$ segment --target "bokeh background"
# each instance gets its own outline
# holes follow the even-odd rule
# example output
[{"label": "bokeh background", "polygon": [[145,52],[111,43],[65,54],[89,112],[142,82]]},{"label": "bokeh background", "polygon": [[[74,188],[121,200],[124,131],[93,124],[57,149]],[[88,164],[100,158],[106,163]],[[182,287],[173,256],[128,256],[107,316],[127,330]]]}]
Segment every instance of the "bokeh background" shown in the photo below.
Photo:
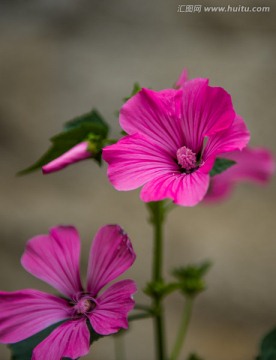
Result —
[{"label": "bokeh background", "polygon": [[[39,233],[46,233],[49,227],[58,224],[74,224],[80,231],[83,247],[82,267],[84,276],[87,262],[87,254],[93,235],[100,226],[106,223],[119,223],[127,230],[132,239],[138,256],[135,265],[127,276],[137,279],[140,290],[136,298],[139,302],[146,301],[141,290],[150,276],[151,264],[151,229],[146,220],[146,211],[137,191],[122,193],[114,191],[106,177],[106,167],[100,168],[92,161],[83,162],[56,174],[42,176],[39,172],[25,177],[15,177],[15,173],[37,159],[49,145],[48,138],[59,131],[65,121],[97,107],[112,127],[112,135],[117,136],[120,130],[114,111],[121,106],[123,98],[130,93],[133,84],[136,80],[143,86],[158,89],[169,87],[173,84],[183,67],[187,67],[191,77],[210,77],[211,84],[224,87],[231,93],[236,110],[243,116],[251,130],[251,145],[264,145],[276,152],[275,133],[276,18],[273,0],[251,1],[172,1],[39,0],[1,0],[0,5],[0,146],[1,152],[0,289],[8,291],[32,287],[52,291],[49,287],[22,270],[19,261],[27,239]],[[213,206],[200,205],[195,208],[177,208],[170,216],[166,227],[165,258],[167,275],[173,266],[210,259],[214,265],[208,276],[208,290],[197,300],[192,323],[182,359],[191,351],[195,350],[207,360],[252,360],[256,354],[258,341],[262,335],[276,324],[276,246],[275,195],[275,179],[265,188],[244,184],[237,189],[229,201]],[[134,322],[126,336],[127,360],[153,360],[153,333],[151,320]],[[271,12],[257,14],[177,13],[178,4],[271,6]],[[174,294],[167,302],[168,339],[170,347],[176,332],[182,305],[182,297]],[[94,345],[86,359],[113,360],[114,338],[105,338]],[[9,351],[1,344],[0,351],[1,360],[9,359]]]}]

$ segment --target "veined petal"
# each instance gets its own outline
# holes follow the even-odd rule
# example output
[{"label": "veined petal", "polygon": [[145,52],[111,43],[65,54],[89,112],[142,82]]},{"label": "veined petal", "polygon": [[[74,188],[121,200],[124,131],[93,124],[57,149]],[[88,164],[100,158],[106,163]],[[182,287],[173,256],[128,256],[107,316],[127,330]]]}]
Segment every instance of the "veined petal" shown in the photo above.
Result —
[{"label": "veined petal", "polygon": [[38,278],[50,284],[66,296],[71,297],[76,293],[83,290],[81,283],[79,271],[80,241],[78,233],[74,227],[68,226],[57,226],[59,227],[52,228],[49,235],[39,235],[29,240],[21,260],[23,267],[29,272]]},{"label": "veined petal", "polygon": [[235,112],[234,112],[230,95],[223,89],[219,87],[210,87],[208,84],[208,79],[202,79],[198,78],[185,82],[182,88],[183,90],[182,125],[182,130],[185,135],[185,140],[184,144],[194,152],[196,153],[200,152],[204,141],[204,137],[215,134],[230,127],[235,117]]},{"label": "veined petal", "polygon": [[92,156],[92,152],[88,151],[88,147],[89,143],[87,141],[79,143],[66,152],[57,158],[42,167],[42,170],[44,174],[46,174],[61,170],[62,169],[73,163],[75,163],[88,158]]},{"label": "veined petal", "polygon": [[131,190],[139,187],[158,176],[178,169],[178,167],[176,163],[167,151],[162,148],[157,144],[153,142],[148,138],[139,134],[126,136],[119,141],[115,145],[108,146],[103,149],[103,159],[109,164],[108,169],[108,176],[110,181],[117,190]]},{"label": "veined petal", "polygon": [[271,153],[271,152],[263,148],[246,148],[241,151],[236,151],[223,154],[223,157],[236,161],[236,164],[225,171],[221,174],[215,176],[211,179],[209,188],[205,198],[203,199],[207,202],[213,202],[222,200],[230,194],[233,187],[236,183],[248,181],[259,184],[264,184],[268,182],[275,171],[275,162]]},{"label": "veined petal", "polygon": [[68,302],[65,300],[49,294],[40,291],[29,289],[12,292],[0,292],[0,343],[14,343],[25,339],[56,323],[69,317],[69,310]]},{"label": "veined petal", "polygon": [[90,339],[90,335],[89,330],[86,323],[86,319],[79,319],[65,322],[58,327],[43,341],[39,345],[35,347],[34,352],[33,350],[32,360],[40,360],[44,359],[51,360],[60,360],[64,357],[68,357],[71,359],[76,359],[87,354],[89,351]]},{"label": "veined petal", "polygon": [[131,296],[137,291],[135,283],[131,280],[124,280],[114,284],[107,289],[97,300],[97,305],[88,317],[94,330],[99,334],[103,335],[107,335],[115,333],[121,329],[121,328],[126,329],[128,328],[128,323],[127,318],[128,312],[134,308],[134,301]]},{"label": "veined petal", "polygon": [[194,206],[198,204],[203,198],[208,188],[209,182],[209,175],[200,171],[200,169],[190,174],[173,173],[162,176],[147,183],[143,188],[141,192],[141,199],[146,202],[155,201],[159,201],[168,198],[172,199],[176,204],[184,206]]},{"label": "veined petal", "polygon": [[173,156],[174,156],[178,148],[183,145],[183,135],[181,130],[180,121],[182,97],[182,90],[169,89],[158,92],[144,88],[138,93],[125,103],[120,112],[120,126],[130,135],[138,133],[146,136],[169,152]]},{"label": "veined petal", "polygon": [[203,160],[207,160],[208,158],[217,156],[218,154],[230,152],[236,150],[242,150],[247,144],[250,138],[250,134],[241,116],[237,115],[232,125],[226,130],[214,135],[210,136],[207,143],[203,153]]},{"label": "veined petal", "polygon": [[119,225],[106,225],[99,229],[95,237],[91,247],[88,267],[87,280],[87,290],[92,296],[96,296],[101,289],[108,283],[122,274],[132,265],[135,260],[136,256],[132,247],[130,240],[127,235]]}]

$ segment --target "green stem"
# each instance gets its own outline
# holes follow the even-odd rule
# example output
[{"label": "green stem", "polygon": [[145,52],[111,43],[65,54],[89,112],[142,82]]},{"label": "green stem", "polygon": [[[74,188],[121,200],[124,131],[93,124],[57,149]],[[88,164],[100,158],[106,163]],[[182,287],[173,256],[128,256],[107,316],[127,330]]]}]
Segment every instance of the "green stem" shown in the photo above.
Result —
[{"label": "green stem", "polygon": [[182,319],[177,337],[174,346],[170,360],[177,360],[177,357],[178,358],[184,343],[187,333],[188,327],[189,325],[192,312],[193,302],[193,298],[191,297],[187,297],[185,302]]},{"label": "green stem", "polygon": [[[163,202],[155,202],[151,203],[149,207],[152,215],[151,219],[154,229],[154,242],[153,257],[152,280],[153,283],[159,283],[163,281],[163,233],[164,211]],[[159,293],[153,295],[154,322],[155,329],[156,345],[157,352],[156,356],[157,360],[166,360],[166,351],[164,331],[164,312],[162,303],[162,299]]]}]

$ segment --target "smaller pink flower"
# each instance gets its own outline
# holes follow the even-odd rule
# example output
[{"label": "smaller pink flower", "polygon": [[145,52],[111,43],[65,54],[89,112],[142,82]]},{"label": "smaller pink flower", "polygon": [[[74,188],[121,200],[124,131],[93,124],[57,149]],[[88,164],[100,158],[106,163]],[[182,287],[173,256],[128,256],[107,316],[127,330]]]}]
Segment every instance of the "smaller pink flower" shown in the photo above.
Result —
[{"label": "smaller pink flower", "polygon": [[270,180],[275,170],[275,163],[272,155],[269,150],[262,148],[246,148],[241,151],[236,151],[227,154],[223,154],[223,157],[234,161],[237,163],[232,166],[221,174],[215,176],[211,179],[210,186],[204,200],[206,202],[214,202],[222,200],[229,196],[235,184],[241,182],[247,182],[247,181],[259,184],[265,184]]},{"label": "smaller pink flower", "polygon": [[87,140],[76,145],[66,152],[57,158],[42,167],[42,171],[44,174],[48,174],[53,172],[58,171],[66,167],[71,164],[75,163],[88,158],[92,156],[92,154],[90,150],[89,149],[89,143]]},{"label": "smaller pink flower", "polygon": [[49,235],[39,235],[29,240],[21,260],[23,267],[30,273],[53,286],[65,296],[61,297],[48,294],[37,290],[29,289],[12,292],[0,292],[0,343],[14,343],[25,339],[58,322],[63,321],[51,334],[33,349],[32,360],[59,360],[65,357],[75,359],[85,355],[89,352],[90,341],[89,322],[95,332],[101,335],[115,334],[120,328],[128,328],[127,315],[134,307],[132,296],[136,291],[136,284],[131,280],[122,280],[115,283],[105,290],[101,291],[105,286],[126,271],[134,263],[135,255],[131,243],[128,237],[118,225],[108,225],[101,228],[95,236],[90,252],[88,267],[86,290],[82,287],[79,268],[80,246],[79,236],[75,228],[59,226],[51,229]]}]

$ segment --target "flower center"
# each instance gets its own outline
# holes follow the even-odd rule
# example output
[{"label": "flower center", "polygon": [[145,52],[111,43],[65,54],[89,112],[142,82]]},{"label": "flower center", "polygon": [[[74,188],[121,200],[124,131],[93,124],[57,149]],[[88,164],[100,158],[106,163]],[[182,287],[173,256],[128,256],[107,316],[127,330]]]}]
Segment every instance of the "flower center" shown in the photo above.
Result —
[{"label": "flower center", "polygon": [[196,154],[191,150],[185,146],[178,148],[177,153],[176,152],[178,164],[186,171],[189,172],[194,169],[197,165],[197,161]]},{"label": "flower center", "polygon": [[93,299],[93,298],[85,296],[86,297],[81,298],[74,304],[73,309],[75,314],[77,315],[86,314],[88,313],[95,308],[96,304],[96,303]]}]

